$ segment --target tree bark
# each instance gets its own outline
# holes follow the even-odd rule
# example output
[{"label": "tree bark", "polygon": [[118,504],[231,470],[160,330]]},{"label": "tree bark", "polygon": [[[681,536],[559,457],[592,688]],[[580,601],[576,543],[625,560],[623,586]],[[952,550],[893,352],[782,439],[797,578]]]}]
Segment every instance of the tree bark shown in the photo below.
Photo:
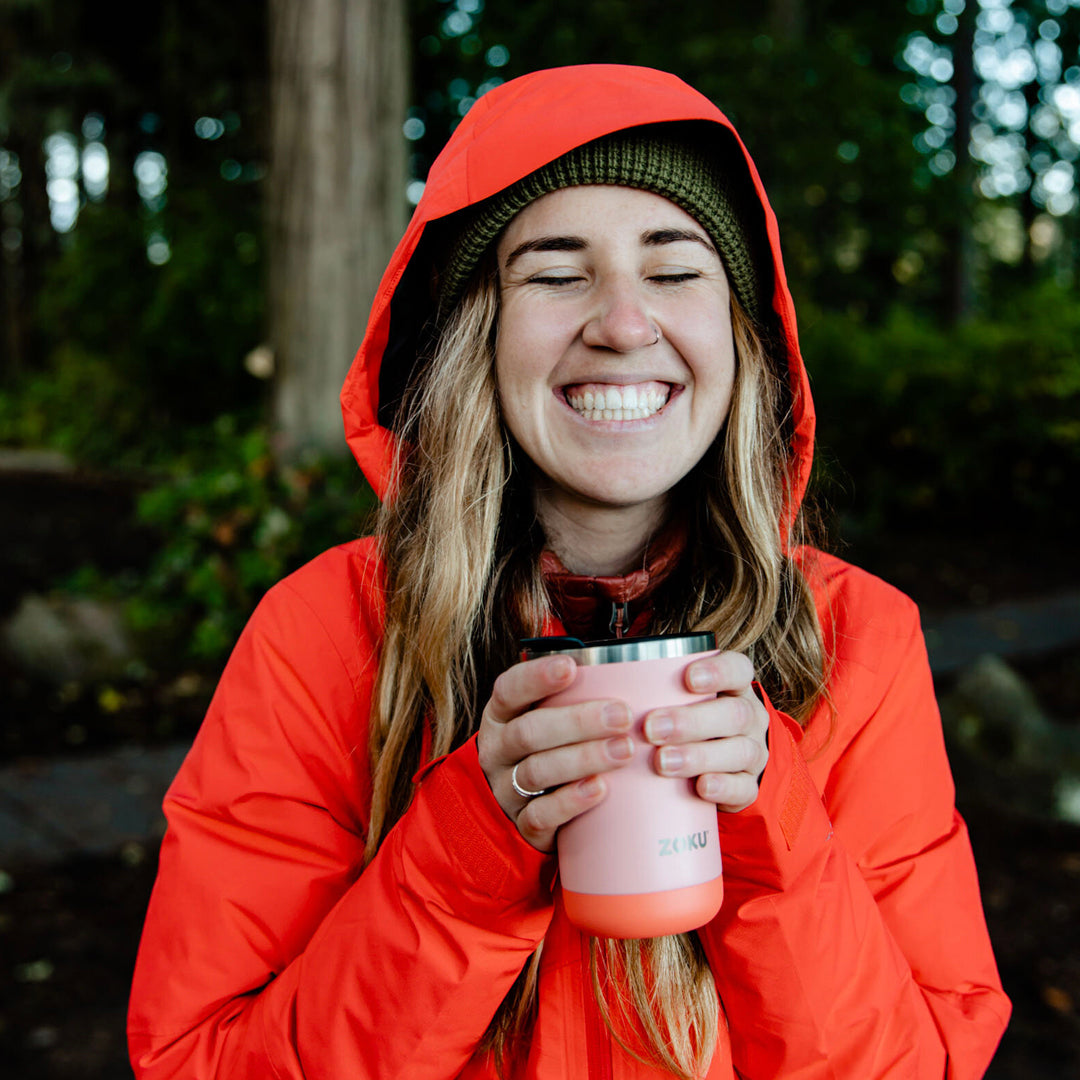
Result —
[{"label": "tree bark", "polygon": [[279,458],[291,459],[310,448],[332,456],[346,452],[338,398],[345,372],[361,340],[378,281],[405,223],[406,152],[402,126],[408,100],[404,0],[270,0],[271,168],[269,181],[270,334],[276,362],[274,413]]}]

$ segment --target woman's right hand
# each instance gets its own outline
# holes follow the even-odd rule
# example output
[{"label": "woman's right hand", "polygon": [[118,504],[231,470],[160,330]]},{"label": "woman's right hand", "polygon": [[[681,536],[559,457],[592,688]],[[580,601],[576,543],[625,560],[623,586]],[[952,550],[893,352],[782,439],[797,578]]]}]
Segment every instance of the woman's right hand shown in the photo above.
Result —
[{"label": "woman's right hand", "polygon": [[[544,853],[554,849],[556,829],[603,800],[607,790],[603,774],[626,765],[635,753],[631,738],[632,716],[626,701],[598,700],[571,705],[534,707],[536,703],[568,687],[574,680],[575,664],[568,656],[542,657],[514,665],[496,679],[490,699],[483,711],[477,739],[479,761],[496,800],[527,842]],[[511,775],[516,765],[519,786],[544,793],[525,799],[513,789]]]}]

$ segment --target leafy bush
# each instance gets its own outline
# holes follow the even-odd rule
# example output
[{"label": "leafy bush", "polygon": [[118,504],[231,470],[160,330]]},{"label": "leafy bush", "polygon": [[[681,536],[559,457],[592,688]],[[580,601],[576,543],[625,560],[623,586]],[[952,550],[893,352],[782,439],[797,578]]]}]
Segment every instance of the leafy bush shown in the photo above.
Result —
[{"label": "leafy bush", "polygon": [[276,470],[271,456],[268,434],[262,427],[242,429],[230,415],[218,419],[205,441],[174,462],[167,477],[140,496],[137,511],[139,521],[160,531],[165,540],[142,579],[135,583],[126,607],[132,627],[157,650],[179,651],[194,660],[219,661],[227,653],[264,591],[282,577],[328,547],[359,535],[374,501],[353,461],[329,462],[318,459]]},{"label": "leafy bush", "polygon": [[[264,304],[258,202],[228,188],[216,198],[200,189],[173,193],[167,211],[154,216],[106,205],[87,205],[61,254],[49,267],[33,313],[44,352],[40,362],[18,375],[5,374],[0,389],[0,444],[57,447],[86,465],[141,467],[172,456],[185,445],[188,428],[210,424],[219,413],[257,410],[262,405],[266,386],[244,371],[244,356],[261,341]],[[147,259],[147,234],[152,229],[168,240],[169,258],[160,266]]]},{"label": "leafy bush", "polygon": [[827,473],[850,492],[833,498],[846,519],[845,528],[858,534],[913,523],[932,514],[936,522],[966,520],[969,525],[1000,523],[1007,518],[1060,528],[1063,514],[1073,514],[1075,477],[1080,469],[1080,306],[1073,295],[1051,285],[1021,294],[989,318],[944,329],[903,309],[894,309],[882,325],[871,326],[836,313],[803,312],[803,344],[820,419],[819,438]]}]

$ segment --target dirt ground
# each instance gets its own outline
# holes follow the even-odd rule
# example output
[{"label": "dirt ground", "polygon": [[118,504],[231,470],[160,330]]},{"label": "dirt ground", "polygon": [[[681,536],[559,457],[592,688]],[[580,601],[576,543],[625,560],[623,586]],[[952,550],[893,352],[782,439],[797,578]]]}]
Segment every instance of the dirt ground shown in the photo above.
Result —
[{"label": "dirt ground", "polygon": [[[156,866],[151,853],[141,861],[130,851],[125,858],[73,860],[57,867],[10,869],[0,899],[0,951],[5,978],[0,981],[0,1054],[5,1074],[23,1080],[130,1080],[123,1039],[123,1018],[140,925]],[[1004,983],[1014,1002],[1014,1018],[988,1075],[994,1080],[1057,1080],[1080,1072],[1080,828],[1020,822],[978,810],[968,815],[980,873],[988,922]]]}]

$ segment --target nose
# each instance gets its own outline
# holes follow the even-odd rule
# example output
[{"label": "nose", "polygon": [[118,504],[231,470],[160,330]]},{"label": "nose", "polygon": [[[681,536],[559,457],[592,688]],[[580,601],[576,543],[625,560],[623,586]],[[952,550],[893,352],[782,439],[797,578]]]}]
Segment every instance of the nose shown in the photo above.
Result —
[{"label": "nose", "polygon": [[631,352],[655,343],[659,340],[659,331],[651,318],[634,283],[623,281],[611,281],[596,293],[596,306],[583,326],[582,337],[585,344],[595,348],[606,349],[621,353]]}]

